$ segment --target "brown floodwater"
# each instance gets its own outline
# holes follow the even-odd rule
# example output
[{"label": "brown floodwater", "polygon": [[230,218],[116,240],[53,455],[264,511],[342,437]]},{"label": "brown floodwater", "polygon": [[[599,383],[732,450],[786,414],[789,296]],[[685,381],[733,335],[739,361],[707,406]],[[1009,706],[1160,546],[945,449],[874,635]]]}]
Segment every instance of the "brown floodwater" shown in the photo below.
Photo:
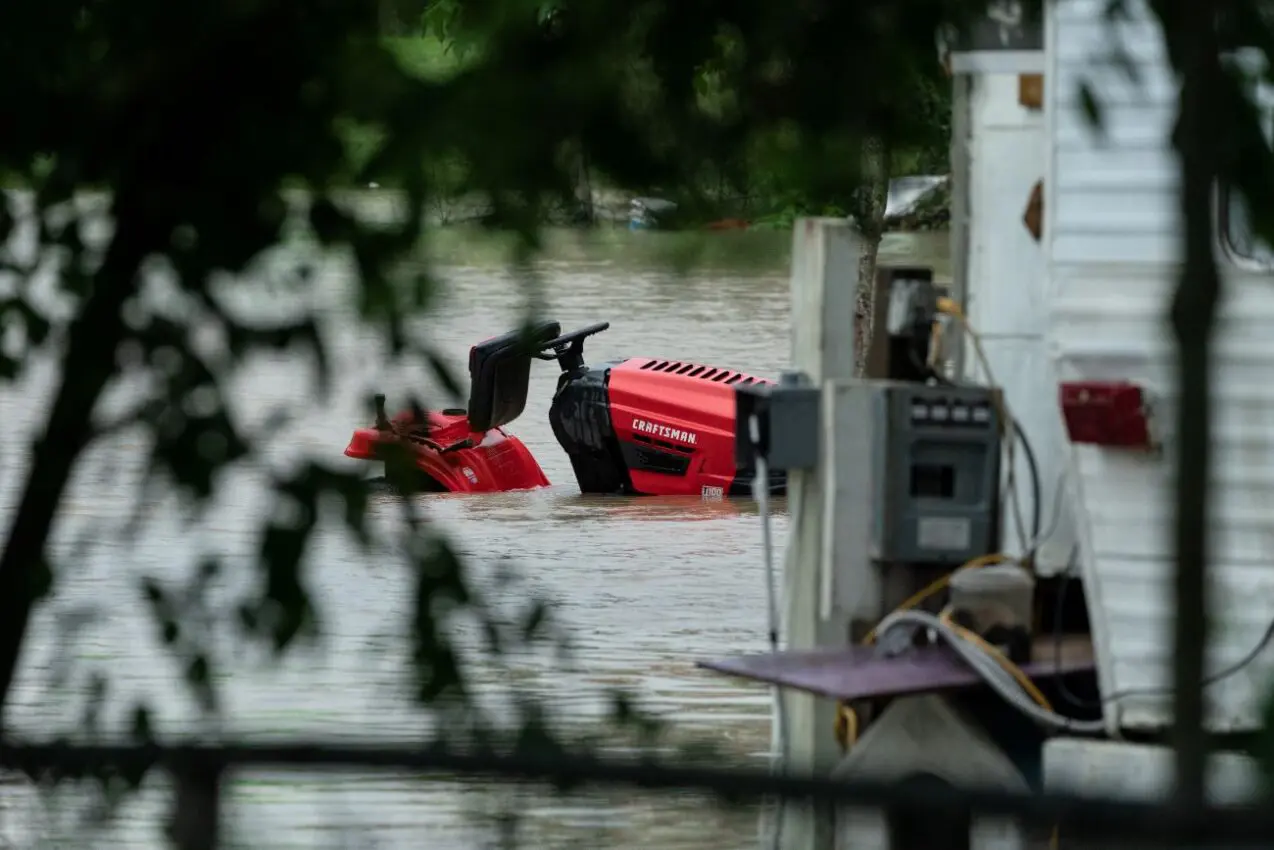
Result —
[{"label": "brown floodwater", "polygon": [[[97,447],[80,465],[57,532],[58,593],[34,623],[11,713],[15,732],[45,736],[80,729],[92,673],[110,681],[102,713],[107,728],[121,729],[136,702],[151,704],[161,733],[208,729],[227,735],[399,740],[428,736],[431,720],[405,694],[406,636],[412,578],[390,552],[364,552],[332,522],[309,546],[306,573],[321,619],[322,639],[278,663],[235,640],[229,622],[214,625],[216,679],[225,703],[218,721],[201,720],[171,653],[162,648],[138,587],[142,574],[175,583],[189,577],[201,553],[219,552],[227,565],[216,597],[226,604],[252,579],[259,524],[275,507],[265,497],[261,467],[225,475],[214,505],[193,520],[171,496],[140,491],[144,438],[126,432]],[[506,671],[475,657],[472,669],[488,709],[511,711],[510,687],[543,698],[561,723],[587,724],[605,715],[610,690],[622,687],[671,726],[674,742],[705,740],[736,759],[764,759],[769,744],[768,691],[695,669],[694,659],[765,649],[765,598],[758,512],[751,502],[581,497],[546,420],[557,367],[537,363],[525,414],[511,426],[537,456],[553,486],[534,492],[428,498],[421,503],[431,527],[449,536],[475,568],[476,583],[496,605],[515,611],[533,597],[547,600],[571,637],[572,653],[565,662],[544,651],[516,656]],[[788,236],[780,233],[658,234],[616,230],[591,235],[551,234],[531,293],[525,278],[510,271],[500,244],[458,231],[436,235],[430,250],[445,291],[432,313],[415,323],[460,371],[471,343],[515,326],[529,303],[567,328],[607,320],[611,330],[588,341],[586,356],[594,360],[639,356],[676,357],[774,376],[789,360]],[[559,798],[546,791],[394,776],[288,774],[275,771],[242,775],[232,783],[226,815],[228,843],[250,846],[497,847],[499,814],[516,809],[523,847],[744,848],[756,842],[755,811],[718,809],[695,796],[597,792]],[[234,383],[234,412],[246,421],[262,420],[272,406],[285,405],[299,414],[289,438],[270,442],[264,461],[278,469],[307,456],[339,461],[350,429],[366,421],[365,398],[377,389],[400,401],[412,390],[446,402],[421,363],[385,370],[383,341],[354,319],[350,283],[341,263],[322,264],[312,295],[332,340],[332,383],[325,397],[313,392],[304,363],[281,357],[253,362]],[[127,802],[107,826],[81,827],[85,794],[66,792],[46,800],[12,789],[5,807],[10,829],[135,848],[162,846],[163,797],[154,789]],[[36,363],[23,380],[0,391],[0,412],[8,434],[0,455],[0,503],[10,513],[25,471],[31,436],[44,413],[56,372],[50,363]],[[935,263],[945,277],[946,236],[890,237],[885,257]],[[264,293],[243,306],[256,311],[287,310],[290,295]],[[376,521],[389,529],[399,516],[387,494],[375,503]],[[786,543],[786,506],[779,500],[773,525],[776,548]],[[507,564],[522,581],[500,582],[490,564]],[[145,520],[136,531],[126,525],[140,499]]]}]

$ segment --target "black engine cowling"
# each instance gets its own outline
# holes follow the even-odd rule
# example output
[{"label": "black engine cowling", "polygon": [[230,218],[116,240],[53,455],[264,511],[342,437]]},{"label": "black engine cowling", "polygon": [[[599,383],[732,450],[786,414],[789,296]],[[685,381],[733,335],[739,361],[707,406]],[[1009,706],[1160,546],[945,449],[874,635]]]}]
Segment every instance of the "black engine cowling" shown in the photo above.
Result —
[{"label": "black engine cowling", "polygon": [[561,374],[549,412],[549,421],[556,438],[570,459],[581,493],[622,493],[631,489],[626,469],[619,454],[618,442],[613,429],[607,387],[611,368],[615,362],[581,367]]}]

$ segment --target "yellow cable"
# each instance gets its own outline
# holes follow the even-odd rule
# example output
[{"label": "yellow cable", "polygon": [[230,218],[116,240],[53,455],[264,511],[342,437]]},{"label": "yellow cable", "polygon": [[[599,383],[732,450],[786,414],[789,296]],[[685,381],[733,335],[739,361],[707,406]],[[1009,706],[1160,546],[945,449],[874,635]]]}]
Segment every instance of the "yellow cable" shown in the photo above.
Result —
[{"label": "yellow cable", "polygon": [[859,735],[859,718],[856,711],[844,701],[837,705],[837,713],[834,726],[835,736],[843,751],[847,751],[857,742]]},{"label": "yellow cable", "polygon": [[[976,644],[998,662],[1003,669],[1009,672],[1035,702],[1045,710],[1052,711],[1051,703],[1018,665],[1013,662],[998,649],[990,644],[977,634],[953,622],[950,609],[945,609],[938,617],[964,639]],[[1050,835],[1049,850],[1059,850],[1059,827],[1055,824]]]},{"label": "yellow cable", "polygon": [[[986,376],[986,381],[989,386],[995,386],[994,374],[982,343],[980,335],[969,321],[957,302],[948,297],[940,297],[937,302],[938,311],[954,318],[965,332],[972,343],[979,363]],[[1000,417],[1003,431],[1007,435],[1011,435],[1014,423],[1004,402],[1001,394],[997,394],[995,404]],[[1007,450],[1011,455],[1013,444],[1009,439]]]},{"label": "yellow cable", "polygon": [[1047,710],[1052,711],[1052,705],[1020,667],[1009,659],[1003,652],[976,633],[952,621],[951,609],[946,609],[938,616],[941,621],[964,639],[977,646],[990,656],[1023,687],[1028,694],[1038,705]]},{"label": "yellow cable", "polygon": [[929,345],[929,353],[926,364],[929,368],[936,371],[941,352],[944,342],[944,330],[943,323],[939,321],[934,321],[931,326],[930,340]]},{"label": "yellow cable", "polygon": [[993,372],[990,367],[989,360],[982,345],[980,336],[971,324],[957,302],[948,297],[940,297],[937,301],[937,307],[938,311],[954,318],[968,335],[973,344],[979,363],[986,374],[988,383],[993,384]]},{"label": "yellow cable", "polygon": [[[1002,553],[995,553],[972,559],[953,572],[945,574],[905,600],[895,608],[893,612],[911,610],[949,585],[952,575],[960,570],[982,567],[1014,560],[1009,556]],[[862,644],[869,644],[875,641],[877,629],[873,628],[863,637]]]},{"label": "yellow cable", "polygon": [[[859,718],[855,710],[845,702],[839,702],[834,727],[835,737],[843,750],[848,750],[857,741],[860,730]],[[911,610],[948,586],[955,571],[942,576],[899,604],[893,611]],[[1000,553],[994,553],[975,558],[962,565],[959,569],[968,569],[981,567],[1013,560],[1010,556]],[[878,629],[872,628],[861,641],[863,645],[874,643]]]}]

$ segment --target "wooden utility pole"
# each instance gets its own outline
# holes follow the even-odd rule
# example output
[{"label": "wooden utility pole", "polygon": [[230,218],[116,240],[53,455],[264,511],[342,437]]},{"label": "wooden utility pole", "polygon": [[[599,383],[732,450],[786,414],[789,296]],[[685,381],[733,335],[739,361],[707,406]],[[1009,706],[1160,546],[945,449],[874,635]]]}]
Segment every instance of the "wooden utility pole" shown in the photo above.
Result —
[{"label": "wooden utility pole", "polygon": [[[824,388],[822,437],[818,469],[789,471],[788,493],[791,527],[783,574],[782,640],[785,650],[799,650],[848,643],[848,614],[835,601],[847,590],[836,586],[835,563],[854,554],[848,550],[854,541],[836,533],[857,494],[839,491],[831,470],[835,463],[834,420],[837,409]],[[800,219],[794,226],[791,281],[792,367],[805,373],[816,387],[853,378],[858,368],[856,346],[861,260],[869,245],[846,219]],[[798,775],[830,774],[840,756],[833,734],[835,704],[808,694],[779,694],[783,706],[773,716],[786,727],[775,739],[785,745],[778,755],[782,769]],[[776,824],[778,843],[785,850],[830,850],[834,842],[833,811],[787,801],[779,805]]]}]

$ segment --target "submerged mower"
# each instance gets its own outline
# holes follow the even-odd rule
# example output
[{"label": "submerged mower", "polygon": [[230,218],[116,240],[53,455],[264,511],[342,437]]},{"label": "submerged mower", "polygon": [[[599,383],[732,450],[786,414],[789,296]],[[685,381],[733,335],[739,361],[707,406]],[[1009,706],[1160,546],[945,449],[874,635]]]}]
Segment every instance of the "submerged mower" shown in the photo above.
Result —
[{"label": "submerged mower", "polygon": [[[548,416],[555,437],[568,456],[582,494],[691,495],[711,498],[752,494],[753,473],[735,470],[736,387],[771,382],[733,370],[667,359],[633,358],[588,366],[583,359],[584,340],[609,328],[605,322],[563,334],[557,322],[544,322],[526,331],[510,333],[481,342],[470,350],[468,367],[470,382],[468,409],[413,410],[387,416],[384,395],[376,396],[376,425],[356,430],[344,453],[349,457],[372,461],[384,459],[384,450],[391,444],[409,451],[423,480],[422,489],[433,492],[496,492],[548,486],[549,481],[524,443],[504,429],[525,410],[532,359],[558,362],[561,372]],[[777,471],[769,476],[769,493],[785,493],[786,477]]]}]

